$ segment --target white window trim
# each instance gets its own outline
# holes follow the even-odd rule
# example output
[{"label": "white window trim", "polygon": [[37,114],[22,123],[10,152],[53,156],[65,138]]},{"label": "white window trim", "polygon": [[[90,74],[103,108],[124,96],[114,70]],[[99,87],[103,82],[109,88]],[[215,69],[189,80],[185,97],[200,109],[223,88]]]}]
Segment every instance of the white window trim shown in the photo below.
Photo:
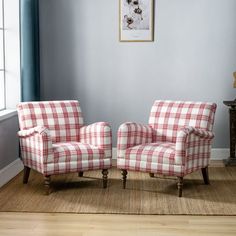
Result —
[{"label": "white window trim", "polygon": [[4,61],[5,67],[5,109],[0,111],[0,121],[11,117],[17,115],[16,108],[17,104],[20,102],[21,98],[20,70],[20,29],[19,0],[4,0],[4,36],[5,49],[4,47],[5,55]]},{"label": "white window trim", "polygon": [[4,120],[8,119],[17,115],[17,111],[13,109],[7,109],[0,111],[0,122]]},{"label": "white window trim", "polygon": [[3,55],[2,54],[3,58],[3,68],[0,68],[0,71],[3,71],[3,75],[4,91],[4,109],[3,107],[0,111],[2,111],[6,109],[6,79],[5,74],[6,76],[5,69],[6,71],[5,64],[5,23],[4,6],[4,0],[2,0],[2,5],[0,6],[2,9],[2,27],[0,27],[0,30],[2,30],[2,35],[3,33],[2,38],[3,36],[2,40],[2,44],[1,46],[3,50],[2,49]]}]

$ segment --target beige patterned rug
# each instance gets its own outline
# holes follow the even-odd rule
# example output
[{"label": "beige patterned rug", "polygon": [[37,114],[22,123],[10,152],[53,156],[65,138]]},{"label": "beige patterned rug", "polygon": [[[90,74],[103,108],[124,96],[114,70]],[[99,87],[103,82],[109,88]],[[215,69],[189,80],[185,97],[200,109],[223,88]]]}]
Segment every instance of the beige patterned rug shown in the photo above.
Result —
[{"label": "beige patterned rug", "polygon": [[48,196],[44,196],[43,177],[39,174],[32,171],[27,185],[22,185],[22,172],[10,182],[0,189],[0,211],[9,212],[47,212],[54,213],[58,212],[69,213],[90,213],[133,214],[142,214],[199,215],[236,215],[236,167],[213,167],[209,169],[211,185],[204,185],[202,178],[201,173],[197,172],[187,176],[184,181],[184,189],[182,198],[177,197],[176,179],[160,177],[150,178],[148,174],[131,172],[128,173],[127,185],[127,189],[122,189],[122,184],[120,171],[115,168],[109,171],[109,180],[107,189],[102,189],[101,171],[86,172],[82,178],[76,174],[61,175],[52,177],[52,182],[53,192]]}]

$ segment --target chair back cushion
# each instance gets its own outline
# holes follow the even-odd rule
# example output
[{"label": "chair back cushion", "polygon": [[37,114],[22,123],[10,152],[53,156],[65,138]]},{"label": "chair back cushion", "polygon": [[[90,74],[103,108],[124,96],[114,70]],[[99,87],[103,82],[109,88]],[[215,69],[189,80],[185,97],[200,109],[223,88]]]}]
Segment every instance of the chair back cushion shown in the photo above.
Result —
[{"label": "chair back cushion", "polygon": [[20,129],[23,130],[31,128],[38,126],[43,126],[49,129],[53,142],[62,142],[79,141],[79,130],[82,125],[83,127],[83,120],[80,107],[78,101],[45,101],[43,102],[24,102],[20,103],[17,107],[18,112]]},{"label": "chair back cushion", "polygon": [[169,101],[157,100],[152,107],[149,119],[149,125],[155,130],[154,141],[171,142],[176,142],[177,132],[181,127],[186,126],[190,126],[208,131],[212,131],[214,121],[214,117],[216,108],[216,103],[200,102],[193,102],[173,101]]}]

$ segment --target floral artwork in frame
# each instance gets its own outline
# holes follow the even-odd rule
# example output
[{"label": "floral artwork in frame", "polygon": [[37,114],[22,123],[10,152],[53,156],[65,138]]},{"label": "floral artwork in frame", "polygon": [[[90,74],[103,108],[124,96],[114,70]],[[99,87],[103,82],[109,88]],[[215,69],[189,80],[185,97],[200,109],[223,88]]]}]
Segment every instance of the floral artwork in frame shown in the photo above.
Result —
[{"label": "floral artwork in frame", "polygon": [[119,14],[120,18],[119,26],[120,30],[120,41],[133,42],[140,42],[153,41],[153,0],[120,0],[120,10]]}]

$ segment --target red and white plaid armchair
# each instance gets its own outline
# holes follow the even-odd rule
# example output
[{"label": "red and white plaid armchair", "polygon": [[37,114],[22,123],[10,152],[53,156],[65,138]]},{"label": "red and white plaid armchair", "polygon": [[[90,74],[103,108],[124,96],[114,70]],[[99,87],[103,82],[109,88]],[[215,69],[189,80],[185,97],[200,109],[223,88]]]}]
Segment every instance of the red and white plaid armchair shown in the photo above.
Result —
[{"label": "red and white plaid armchair", "polygon": [[117,167],[122,170],[123,180],[123,188],[127,187],[126,186],[127,170],[148,172],[152,178],[155,173],[172,176],[176,176],[178,180],[178,196],[182,197],[183,177],[188,174],[201,169],[205,184],[209,184],[208,169],[211,151],[211,145],[214,135],[212,132],[216,108],[216,104],[212,103],[194,102],[168,101],[155,101],[150,114],[149,125],[143,125],[129,122],[121,125],[118,130],[117,159]]},{"label": "red and white plaid armchair", "polygon": [[45,185],[46,193],[49,194],[50,188],[50,176],[53,175],[75,172],[79,172],[79,176],[83,176],[83,172],[91,170],[102,169],[103,179],[103,187],[107,188],[107,180],[108,170],[111,166],[112,146],[111,137],[111,129],[108,123],[102,122],[95,123],[84,127],[83,119],[78,101],[46,101],[44,102],[24,102],[19,104],[17,108],[18,111],[20,130],[18,134],[20,141],[21,155],[24,166],[24,177],[23,182],[27,183],[31,168],[43,174],[45,179]]}]

